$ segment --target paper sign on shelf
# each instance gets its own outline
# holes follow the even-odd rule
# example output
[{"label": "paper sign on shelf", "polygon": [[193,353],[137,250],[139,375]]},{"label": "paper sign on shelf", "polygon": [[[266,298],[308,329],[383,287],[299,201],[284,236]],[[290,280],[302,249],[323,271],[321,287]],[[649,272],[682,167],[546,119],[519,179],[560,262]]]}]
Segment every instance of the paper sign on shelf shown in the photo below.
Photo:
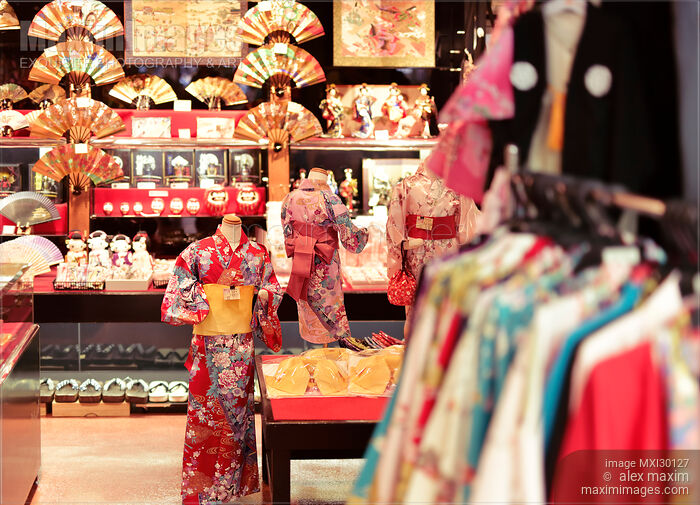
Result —
[{"label": "paper sign on shelf", "polygon": [[155,189],[156,187],[156,183],[154,182],[137,182],[137,188],[140,189]]},{"label": "paper sign on shelf", "polygon": [[153,191],[149,191],[148,196],[152,198],[160,197],[162,198],[166,198],[170,195],[169,194],[167,190],[157,190]]},{"label": "paper sign on shelf", "polygon": [[389,131],[387,130],[375,130],[374,135],[375,133],[375,139],[377,140],[384,141],[388,141],[390,137],[389,136]]},{"label": "paper sign on shelf", "polygon": [[170,188],[175,189],[188,189],[189,187],[189,183],[185,182],[174,182],[170,184]]},{"label": "paper sign on shelf", "polygon": [[190,129],[186,128],[182,129],[178,129],[178,137],[182,139],[187,139],[191,138],[191,133]]},{"label": "paper sign on shelf", "polygon": [[128,189],[130,188],[130,184],[127,182],[120,182],[116,183],[112,183],[111,186],[112,189]]},{"label": "paper sign on shelf", "polygon": [[3,225],[2,231],[2,235],[14,235],[16,230],[16,226],[14,225]]},{"label": "paper sign on shelf", "polygon": [[273,53],[278,54],[286,54],[288,50],[288,47],[286,43],[275,43],[273,47]]},{"label": "paper sign on shelf", "polygon": [[88,152],[88,144],[84,143],[77,143],[79,144],[74,144],[74,150],[75,154],[87,154]]},{"label": "paper sign on shelf", "polygon": [[202,188],[206,189],[211,187],[215,185],[217,182],[213,179],[201,179],[200,182],[200,188]]},{"label": "paper sign on shelf", "polygon": [[76,98],[76,103],[79,108],[83,108],[88,107],[91,105],[92,99],[88,97],[82,96]]},{"label": "paper sign on shelf", "polygon": [[176,111],[191,111],[192,104],[192,100],[175,100],[173,103],[173,110]]}]

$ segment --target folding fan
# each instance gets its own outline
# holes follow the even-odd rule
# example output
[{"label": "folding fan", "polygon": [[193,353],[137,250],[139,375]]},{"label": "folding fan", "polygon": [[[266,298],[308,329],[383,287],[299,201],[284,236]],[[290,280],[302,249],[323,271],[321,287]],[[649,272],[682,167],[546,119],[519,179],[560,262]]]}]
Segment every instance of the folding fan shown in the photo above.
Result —
[{"label": "folding fan", "polygon": [[149,99],[158,104],[175,101],[177,97],[171,86],[163,79],[155,75],[143,74],[139,74],[126,77],[119,82],[110,90],[109,94],[118,99],[128,103],[133,104],[140,110],[148,110],[149,106]]},{"label": "folding fan", "polygon": [[316,15],[302,4],[288,0],[262,0],[255,7],[251,8],[239,22],[237,32],[237,36],[245,42],[254,45],[264,45],[266,37],[270,43],[282,42],[287,43],[291,42],[291,36],[298,44],[325,35],[324,30]]},{"label": "folding fan", "polygon": [[59,85],[44,84],[39,86],[29,93],[28,97],[35,103],[39,105],[43,109],[61,100],[66,98],[66,93]]},{"label": "folding fan", "polygon": [[97,0],[54,0],[42,8],[34,18],[29,28],[28,35],[40,38],[57,41],[65,32],[67,40],[89,40],[91,35],[97,41],[121,35],[125,32],[122,24],[114,12]]},{"label": "folding fan", "polygon": [[317,118],[307,109],[295,102],[265,102],[250,110],[238,123],[235,130],[235,138],[259,141],[266,138],[270,147],[278,151],[291,140],[297,142],[310,137],[322,134],[323,130]]},{"label": "folding fan", "polygon": [[25,116],[21,113],[15,110],[8,110],[0,111],[0,127],[2,136],[10,136],[12,131],[15,131],[20,129],[27,128],[30,126]]},{"label": "folding fan", "polygon": [[75,192],[78,193],[88,188],[92,180],[96,184],[107,183],[123,176],[123,171],[117,160],[100,149],[89,145],[80,148],[72,143],[54,148],[39,159],[32,169],[36,172],[57,181],[61,180],[67,176]]},{"label": "folding fan", "polygon": [[222,101],[227,105],[236,105],[245,103],[248,101],[244,92],[235,84],[231,81],[227,79],[219,77],[207,77],[190,83],[185,89],[189,93],[201,101],[208,104],[210,110],[220,110]]},{"label": "folding fan", "polygon": [[54,203],[44,196],[34,192],[26,191],[22,191],[3,198],[0,202],[0,213],[18,225],[24,227],[60,219],[60,215]]},{"label": "folding fan", "polygon": [[70,140],[75,143],[85,143],[93,133],[98,139],[113,134],[125,128],[123,121],[119,115],[103,103],[86,97],[79,97],[62,100],[57,103],[46,108],[32,124],[32,134],[42,137],[59,139],[68,131]]},{"label": "folding fan", "polygon": [[35,62],[29,74],[29,80],[53,84],[58,84],[64,75],[68,74],[69,82],[77,86],[82,86],[90,82],[91,77],[96,85],[103,85],[118,81],[124,77],[124,72],[118,60],[102,47],[85,41],[69,41],[47,48]]},{"label": "folding fan", "polygon": [[20,27],[19,21],[13,9],[6,0],[0,0],[0,30],[8,30],[19,29]]},{"label": "folding fan", "polygon": [[20,86],[13,83],[7,83],[0,86],[0,100],[2,109],[12,109],[12,104],[18,102],[27,98],[27,92]]},{"label": "folding fan", "polygon": [[326,81],[324,72],[316,59],[303,49],[283,43],[278,43],[273,45],[261,47],[250,53],[246,57],[241,63],[234,75],[234,82],[260,88],[269,80],[271,85],[279,88],[287,86],[293,80],[298,88]]},{"label": "folding fan", "polygon": [[0,244],[0,257],[4,263],[14,263],[25,264],[29,266],[25,274],[32,276],[43,274],[51,271],[49,264],[39,251],[33,249],[26,244],[13,240]]},{"label": "folding fan", "polygon": [[55,244],[45,237],[36,235],[25,235],[10,241],[13,242],[20,243],[29,247],[39,252],[49,265],[53,265],[62,262],[64,258],[59,248]]}]

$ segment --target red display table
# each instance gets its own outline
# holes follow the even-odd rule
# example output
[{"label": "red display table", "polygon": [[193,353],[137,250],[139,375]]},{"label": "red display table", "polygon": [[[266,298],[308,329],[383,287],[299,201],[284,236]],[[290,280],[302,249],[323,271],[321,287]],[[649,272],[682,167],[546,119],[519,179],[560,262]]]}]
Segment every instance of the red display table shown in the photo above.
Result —
[{"label": "red display table", "polygon": [[388,398],[322,398],[270,399],[267,395],[265,380],[262,371],[263,360],[278,358],[271,356],[257,356],[256,367],[261,390],[262,422],[262,477],[269,485],[274,503],[290,503],[290,460],[295,459],[337,459],[362,458],[377,423],[383,414]]}]

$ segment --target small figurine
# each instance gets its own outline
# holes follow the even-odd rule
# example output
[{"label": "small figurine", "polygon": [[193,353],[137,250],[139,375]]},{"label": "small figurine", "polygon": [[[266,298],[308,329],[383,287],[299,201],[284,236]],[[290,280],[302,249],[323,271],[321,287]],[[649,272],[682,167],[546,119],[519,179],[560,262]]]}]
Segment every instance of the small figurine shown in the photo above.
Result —
[{"label": "small figurine", "polygon": [[361,123],[360,129],[352,135],[358,138],[368,138],[373,135],[374,125],[372,119],[372,112],[371,108],[376,99],[369,95],[369,90],[366,84],[364,83],[358,88],[358,96],[353,103],[353,118],[357,121]]},{"label": "small figurine", "polygon": [[295,180],[294,181],[292,185],[292,189],[298,189],[298,188],[303,180],[306,179],[307,172],[306,169],[300,169],[299,172],[299,178]]},{"label": "small figurine", "polygon": [[399,122],[407,115],[409,107],[397,84],[392,82],[389,89],[389,96],[382,105],[382,113],[389,121],[390,125],[389,134],[391,137],[395,137],[399,126]]},{"label": "small figurine", "polygon": [[338,193],[338,185],[335,179],[334,174],[331,170],[328,170],[328,172],[327,181],[330,188],[331,192],[337,195]]},{"label": "small figurine", "polygon": [[132,263],[132,255],[130,251],[131,247],[130,240],[126,235],[120,234],[116,234],[113,238],[110,244],[110,248],[113,253],[112,258],[112,265],[115,267],[120,268],[129,267]]},{"label": "small figurine", "polygon": [[107,239],[108,237],[104,231],[96,230],[90,234],[87,242],[90,250],[88,260],[88,265],[91,267],[102,267],[107,268],[112,264],[108,250],[109,244]]},{"label": "small figurine", "polygon": [[326,137],[334,138],[343,138],[342,127],[342,121],[344,117],[344,109],[341,98],[338,94],[335,84],[330,84],[326,89],[326,98],[322,100],[319,107],[322,111],[322,117],[326,119],[327,129]]},{"label": "small figurine", "polygon": [[139,278],[146,278],[151,276],[153,271],[153,260],[147,250],[148,235],[144,232],[139,232],[134,237],[132,243],[133,250],[132,263],[133,268]]},{"label": "small figurine", "polygon": [[354,208],[355,198],[358,193],[358,181],[352,177],[352,169],[347,167],[344,171],[345,176],[345,180],[340,183],[339,190],[339,194],[345,201],[347,208],[352,212]]},{"label": "small figurine", "polygon": [[80,266],[88,264],[88,255],[86,249],[86,244],[83,235],[80,231],[72,231],[69,235],[66,244],[68,251],[65,258],[67,264]]},{"label": "small figurine", "polygon": [[430,88],[425,84],[421,84],[420,89],[420,95],[416,100],[414,106],[414,111],[417,118],[417,122],[412,132],[414,136],[420,136],[427,138],[438,135],[439,131],[437,123],[437,109],[433,97],[429,96]]}]

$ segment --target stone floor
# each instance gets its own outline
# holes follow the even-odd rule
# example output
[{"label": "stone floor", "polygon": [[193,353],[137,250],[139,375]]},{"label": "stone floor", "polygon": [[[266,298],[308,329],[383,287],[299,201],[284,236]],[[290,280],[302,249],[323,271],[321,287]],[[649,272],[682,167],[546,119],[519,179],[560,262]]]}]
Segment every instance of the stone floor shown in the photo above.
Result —
[{"label": "stone floor", "polygon": [[[181,460],[184,437],[185,415],[144,414],[121,418],[54,418],[50,416],[42,418],[42,467],[39,484],[31,501],[31,505],[168,505],[180,503],[179,493]],[[306,505],[344,503],[362,464],[361,460],[312,460],[291,462],[291,495],[293,504]],[[237,503],[269,503],[269,494],[264,488],[262,493],[247,497]],[[255,416],[259,432],[259,416]]]}]

